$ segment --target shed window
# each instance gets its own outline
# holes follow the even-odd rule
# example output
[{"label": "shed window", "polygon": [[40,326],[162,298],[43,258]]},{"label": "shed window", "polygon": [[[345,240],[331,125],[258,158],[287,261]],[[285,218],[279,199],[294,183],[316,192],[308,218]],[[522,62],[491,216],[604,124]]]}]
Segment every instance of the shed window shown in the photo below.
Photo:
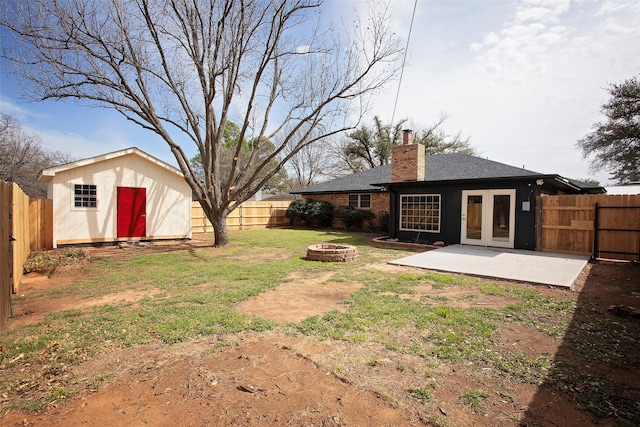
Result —
[{"label": "shed window", "polygon": [[410,231],[440,232],[440,195],[436,194],[428,194],[424,195],[400,195],[401,206],[400,213],[400,229]]},{"label": "shed window", "polygon": [[97,186],[89,184],[74,184],[74,207],[78,207],[97,208]]},{"label": "shed window", "polygon": [[359,208],[371,208],[371,194],[350,194],[348,201],[350,207]]}]

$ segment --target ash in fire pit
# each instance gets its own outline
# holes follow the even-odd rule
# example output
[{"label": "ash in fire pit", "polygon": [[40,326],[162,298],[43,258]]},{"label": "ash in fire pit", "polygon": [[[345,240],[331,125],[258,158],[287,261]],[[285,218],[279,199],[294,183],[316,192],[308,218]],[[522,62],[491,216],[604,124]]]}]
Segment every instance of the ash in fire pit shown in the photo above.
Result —
[{"label": "ash in fire pit", "polygon": [[341,262],[352,261],[358,258],[357,247],[350,245],[328,244],[317,244],[308,246],[306,259],[311,261],[334,262]]}]

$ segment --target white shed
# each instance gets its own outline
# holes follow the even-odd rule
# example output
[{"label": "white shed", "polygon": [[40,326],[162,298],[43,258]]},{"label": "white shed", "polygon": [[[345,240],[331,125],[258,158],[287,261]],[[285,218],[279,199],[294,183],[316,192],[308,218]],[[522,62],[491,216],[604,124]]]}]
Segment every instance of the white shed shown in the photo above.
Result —
[{"label": "white shed", "polygon": [[48,183],[48,198],[53,200],[53,246],[70,244],[167,239],[191,239],[191,189],[178,169],[136,148],[129,148],[43,170],[39,179]]}]

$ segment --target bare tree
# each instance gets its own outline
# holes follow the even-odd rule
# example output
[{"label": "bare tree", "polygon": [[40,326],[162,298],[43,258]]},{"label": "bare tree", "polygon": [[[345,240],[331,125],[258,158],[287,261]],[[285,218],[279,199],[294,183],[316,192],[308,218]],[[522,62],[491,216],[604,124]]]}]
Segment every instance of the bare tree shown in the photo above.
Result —
[{"label": "bare tree", "polygon": [[470,144],[470,137],[463,138],[460,132],[455,135],[449,135],[444,131],[443,126],[448,118],[447,113],[441,113],[439,119],[429,126],[423,129],[420,125],[413,128],[419,129],[415,133],[415,141],[424,145],[426,150],[426,154],[437,154],[460,153],[472,155],[478,154],[476,148]]},{"label": "bare tree", "polygon": [[390,124],[385,125],[377,115],[374,119],[374,127],[370,128],[363,126],[348,134],[349,140],[344,141],[343,150],[343,157],[352,171],[356,172],[377,167],[389,163],[391,159],[391,155],[392,147],[399,144],[402,139],[402,133],[403,125],[407,120],[402,120],[394,125]]},{"label": "bare tree", "polygon": [[39,173],[46,168],[70,161],[70,156],[60,151],[48,150],[42,147],[39,134],[26,132],[18,121],[11,116],[2,114],[0,118],[0,180],[16,183],[28,196],[36,198],[45,198],[47,194],[46,184],[38,181]]},{"label": "bare tree", "polygon": [[[322,24],[322,0],[29,0],[11,0],[3,2],[4,14],[2,25],[16,36],[2,54],[23,78],[36,99],[73,99],[115,109],[128,119],[157,134],[168,144],[180,168],[214,228],[214,244],[219,247],[229,243],[225,219],[231,211],[265,185],[298,151],[320,139],[355,127],[367,108],[367,98],[397,74],[401,49],[400,44],[391,30],[388,6],[373,6],[366,22],[356,21],[341,29]],[[225,125],[230,119],[241,127],[229,175],[221,174],[221,150]],[[204,180],[198,180],[184,149],[193,144],[202,160]],[[239,160],[244,140],[258,141],[243,165]],[[268,157],[261,155],[260,141],[277,141]]]},{"label": "bare tree", "polygon": [[[311,145],[308,145],[298,151],[291,157],[286,166],[288,173],[287,179],[289,190],[295,190],[306,187],[318,182],[323,178],[327,176],[327,170],[328,166],[331,162],[331,153],[328,148],[327,139],[322,139]],[[295,139],[291,144],[293,145],[292,149],[295,149]]]},{"label": "bare tree", "polygon": [[407,119],[403,119],[394,124],[386,124],[377,116],[373,118],[374,124],[371,128],[364,125],[347,135],[347,139],[343,139],[333,144],[333,149],[339,161],[334,167],[340,174],[357,172],[385,165],[390,163],[392,147],[402,142],[402,130],[408,127],[413,127],[415,136],[414,141],[424,145],[426,154],[464,153],[472,155],[476,154],[475,148],[470,145],[470,137],[462,138],[460,133],[453,136],[446,133],[442,128],[448,117],[444,112],[438,120],[428,127],[406,125]]}]

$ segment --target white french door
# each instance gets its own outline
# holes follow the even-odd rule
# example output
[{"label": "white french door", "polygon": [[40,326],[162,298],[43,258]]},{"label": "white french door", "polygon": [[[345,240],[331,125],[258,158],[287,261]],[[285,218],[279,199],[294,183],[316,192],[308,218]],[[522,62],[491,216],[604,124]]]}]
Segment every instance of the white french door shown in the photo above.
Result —
[{"label": "white french door", "polygon": [[515,189],[507,189],[505,190],[470,190],[462,191],[461,234],[461,244],[514,248],[515,216]]}]

